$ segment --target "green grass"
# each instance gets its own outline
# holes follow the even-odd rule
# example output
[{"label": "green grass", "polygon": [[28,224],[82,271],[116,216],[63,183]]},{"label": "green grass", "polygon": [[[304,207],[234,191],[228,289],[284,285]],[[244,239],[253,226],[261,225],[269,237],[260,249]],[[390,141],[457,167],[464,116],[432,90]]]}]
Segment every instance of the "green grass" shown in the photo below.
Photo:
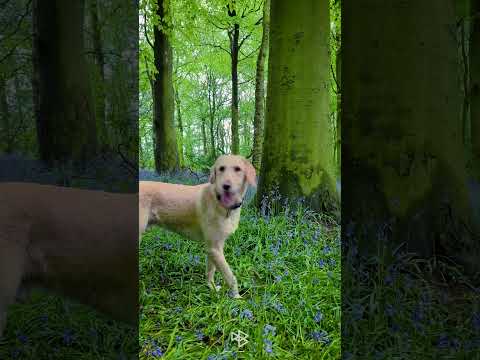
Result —
[{"label": "green grass", "polygon": [[375,257],[360,257],[357,252],[354,243],[347,240],[342,244],[346,248],[342,271],[343,303],[342,309],[343,319],[342,325],[344,350],[343,355],[345,360],[361,358],[381,360],[394,359],[459,359],[480,360],[480,288],[475,286],[471,278],[467,277],[461,267],[446,257],[436,257],[429,260],[421,259],[391,247],[388,241],[384,241]]},{"label": "green grass", "polygon": [[112,321],[88,307],[68,301],[56,296],[36,291],[22,304],[18,303],[9,307],[7,326],[4,338],[0,340],[0,359],[114,359],[123,360],[130,359],[138,353],[137,330],[125,325]]},{"label": "green grass", "polygon": [[[237,300],[230,298],[220,273],[216,273],[216,282],[223,285],[218,294],[206,287],[205,268],[205,254],[201,244],[155,227],[145,233],[140,248],[140,359],[159,357],[161,353],[164,359],[340,359],[340,324],[341,318],[340,283],[340,239],[338,226],[312,213],[300,210],[287,216],[283,214],[267,218],[261,216],[252,208],[243,208],[239,229],[226,241],[225,256],[237,277],[243,299]],[[230,340],[231,332],[242,331],[248,335],[248,344],[240,348],[237,343]]]}]

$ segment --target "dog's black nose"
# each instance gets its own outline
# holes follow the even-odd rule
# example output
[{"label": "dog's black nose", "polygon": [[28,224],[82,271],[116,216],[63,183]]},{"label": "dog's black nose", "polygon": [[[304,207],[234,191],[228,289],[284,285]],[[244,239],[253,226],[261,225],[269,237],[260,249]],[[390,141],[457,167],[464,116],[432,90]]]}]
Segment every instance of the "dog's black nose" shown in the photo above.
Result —
[{"label": "dog's black nose", "polygon": [[227,184],[224,184],[223,187],[224,190],[227,191],[231,188],[231,186]]}]

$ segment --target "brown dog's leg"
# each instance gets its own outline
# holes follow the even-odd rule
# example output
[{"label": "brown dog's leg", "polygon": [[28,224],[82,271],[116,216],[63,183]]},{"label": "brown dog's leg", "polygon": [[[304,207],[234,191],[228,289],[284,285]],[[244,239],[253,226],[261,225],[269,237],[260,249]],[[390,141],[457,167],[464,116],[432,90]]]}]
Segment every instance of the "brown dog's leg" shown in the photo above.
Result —
[{"label": "brown dog's leg", "polygon": [[4,237],[0,238],[0,246],[1,250],[0,255],[0,338],[2,335],[6,324],[7,314],[7,307],[12,304],[15,300],[16,295],[22,279],[25,259],[24,256],[24,252],[20,245]]},{"label": "brown dog's leg", "polygon": [[231,294],[233,298],[242,298],[239,294],[237,280],[226,260],[224,256],[223,249],[219,248],[214,248],[209,250],[209,255],[213,260],[216,266],[220,271],[231,290],[232,294]]},{"label": "brown dog's leg", "polygon": [[212,256],[208,255],[207,258],[207,285],[213,290],[217,291],[221,288],[216,286],[214,280],[214,275],[216,270],[216,266],[214,260]]}]

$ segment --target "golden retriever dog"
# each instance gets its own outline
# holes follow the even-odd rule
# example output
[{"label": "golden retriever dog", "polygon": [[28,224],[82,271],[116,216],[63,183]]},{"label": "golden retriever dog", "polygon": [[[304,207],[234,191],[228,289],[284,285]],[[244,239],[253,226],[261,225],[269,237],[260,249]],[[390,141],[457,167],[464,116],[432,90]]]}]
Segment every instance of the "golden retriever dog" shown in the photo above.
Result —
[{"label": "golden retriever dog", "polygon": [[15,301],[19,290],[40,286],[92,306],[116,319],[136,325],[138,321],[138,253],[137,212],[138,196],[134,194],[118,194],[28,183],[0,183],[0,337],[5,326],[7,307]]},{"label": "golden retriever dog", "polygon": [[139,234],[140,238],[148,225],[156,224],[195,240],[201,241],[204,245],[207,253],[207,283],[210,288],[218,290],[214,283],[214,274],[217,269],[221,272],[227,284],[230,288],[232,297],[241,298],[238,289],[237,280],[226,260],[224,254],[224,245],[226,240],[238,227],[242,203],[249,184],[256,187],[256,174],[255,169],[248,160],[243,157],[234,155],[221,155],[211,169],[209,183],[193,186],[144,181],[140,181],[139,190]]}]

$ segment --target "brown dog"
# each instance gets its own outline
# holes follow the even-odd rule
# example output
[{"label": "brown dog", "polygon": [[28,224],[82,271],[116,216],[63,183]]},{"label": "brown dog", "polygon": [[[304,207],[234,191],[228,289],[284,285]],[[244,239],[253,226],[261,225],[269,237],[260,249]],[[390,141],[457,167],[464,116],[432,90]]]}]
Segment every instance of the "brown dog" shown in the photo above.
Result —
[{"label": "brown dog", "polygon": [[190,186],[155,182],[141,181],[139,188],[139,235],[140,237],[148,225],[156,224],[168,229],[204,243],[207,251],[207,282],[209,287],[218,290],[214,284],[214,272],[219,269],[232,292],[233,297],[240,298],[236,277],[234,275],[224,257],[224,244],[229,235],[237,229],[240,217],[240,210],[248,185],[256,186],[256,173],[254,167],[244,157],[233,155],[225,155],[218,158],[211,170],[209,183],[195,186]]},{"label": "brown dog", "polygon": [[135,325],[138,320],[138,263],[137,210],[138,198],[136,194],[117,194],[27,183],[2,183],[0,187],[0,336],[5,325],[7,306],[13,302],[17,293],[21,287],[39,286],[59,292],[87,304],[91,305],[115,318]]}]

